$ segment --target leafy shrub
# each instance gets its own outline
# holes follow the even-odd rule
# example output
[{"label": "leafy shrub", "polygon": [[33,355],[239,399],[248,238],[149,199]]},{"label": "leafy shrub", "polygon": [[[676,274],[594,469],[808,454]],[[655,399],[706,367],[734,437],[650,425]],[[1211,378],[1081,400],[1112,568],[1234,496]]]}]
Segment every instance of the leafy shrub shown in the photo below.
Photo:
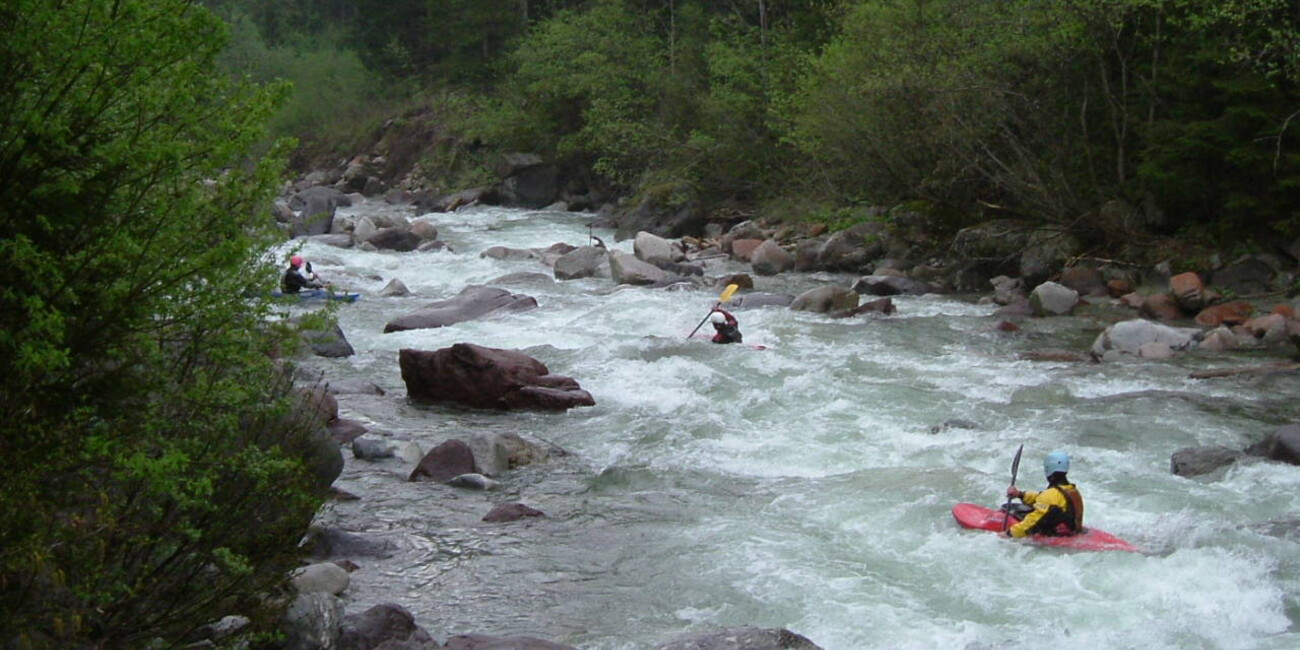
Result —
[{"label": "leafy shrub", "polygon": [[0,496],[0,643],[8,647],[138,647],[177,644],[196,627],[236,612],[264,623],[275,617],[263,598],[295,563],[297,541],[323,495],[310,469],[328,449],[318,437],[320,422],[293,397],[287,380],[268,356],[276,342],[265,335],[263,296],[277,273],[260,258],[273,233],[266,208],[281,171],[282,145],[262,160],[249,159],[284,88],[233,83],[214,68],[226,31],[222,22],[187,0],[64,1],[12,0],[0,12],[7,29],[0,56],[10,66],[0,85],[0,273],[0,453],[5,459]]}]

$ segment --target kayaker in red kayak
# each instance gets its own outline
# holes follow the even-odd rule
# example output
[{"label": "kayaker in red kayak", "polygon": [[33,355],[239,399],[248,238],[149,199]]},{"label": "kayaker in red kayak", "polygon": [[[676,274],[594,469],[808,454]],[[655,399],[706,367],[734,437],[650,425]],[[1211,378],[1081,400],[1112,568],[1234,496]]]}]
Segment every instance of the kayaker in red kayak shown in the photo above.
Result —
[{"label": "kayaker in red kayak", "polygon": [[1074,535],[1084,531],[1083,523],[1084,505],[1082,497],[1076,486],[1070,483],[1067,474],[1070,463],[1070,456],[1064,451],[1053,451],[1044,458],[1044,471],[1049,485],[1045,490],[1038,492],[1020,490],[1013,485],[1008,487],[1006,494],[1009,498],[1018,498],[1033,509],[1021,518],[1021,522],[1009,528],[1007,535],[1018,538],[1034,535],[1063,536]]},{"label": "kayaker in red kayak", "polygon": [[734,316],[719,306],[715,306],[710,316],[710,320],[715,330],[715,335],[710,339],[715,344],[742,343],[742,336],[738,328],[738,322]]}]

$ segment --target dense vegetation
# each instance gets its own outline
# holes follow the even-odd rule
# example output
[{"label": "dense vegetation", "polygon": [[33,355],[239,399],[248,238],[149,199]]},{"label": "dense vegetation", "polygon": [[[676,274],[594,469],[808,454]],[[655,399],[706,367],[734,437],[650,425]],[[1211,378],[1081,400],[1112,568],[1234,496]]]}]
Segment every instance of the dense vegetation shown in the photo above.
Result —
[{"label": "dense vegetation", "polygon": [[[708,208],[739,205],[784,217],[843,214],[856,206],[919,202],[965,223],[997,217],[1066,225],[1093,242],[1115,248],[1150,235],[1193,235],[1216,242],[1297,235],[1297,139],[1292,124],[1300,107],[1298,52],[1300,5],[1291,0],[660,0],[409,0],[345,2],[211,0],[230,16],[247,16],[267,45],[303,53],[327,44],[365,64],[365,79],[386,79],[387,96],[445,111],[449,96],[476,109],[444,126],[491,150],[523,149],[542,153],[575,169],[592,170],[615,190],[698,202]],[[1119,224],[1099,216],[1099,207],[1116,198],[1137,208]],[[330,139],[329,129],[297,132],[310,140]]]},{"label": "dense vegetation", "polygon": [[0,41],[0,355],[0,484],[0,644],[8,648],[174,647],[197,627],[235,613],[253,618],[255,631],[275,615],[269,599],[299,558],[296,546],[323,496],[311,469],[320,422],[299,406],[268,354],[275,343],[256,293],[274,280],[263,256],[268,242],[267,204],[281,174],[283,154],[256,160],[248,152],[260,143],[282,89],[231,82],[213,67],[225,44],[225,23],[186,0],[11,0],[0,11],[6,37]]}]

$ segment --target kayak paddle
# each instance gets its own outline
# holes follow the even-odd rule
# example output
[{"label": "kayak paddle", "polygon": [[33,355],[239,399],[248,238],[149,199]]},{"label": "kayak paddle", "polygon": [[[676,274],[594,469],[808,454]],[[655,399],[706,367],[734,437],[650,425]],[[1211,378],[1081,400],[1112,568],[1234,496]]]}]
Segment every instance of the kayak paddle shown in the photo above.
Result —
[{"label": "kayak paddle", "polygon": [[[733,295],[739,288],[737,284],[729,284],[722,292],[720,295],[716,306],[719,306],[723,303],[728,302]],[[687,337],[689,339],[698,331],[709,318],[712,312],[706,316]]]},{"label": "kayak paddle", "polygon": [[[1013,460],[1011,472],[1011,481],[1010,485],[1014,487],[1017,477],[1019,464],[1023,450],[1023,444],[1021,444],[1016,453]],[[1009,495],[1004,510],[1004,515],[1002,531],[1004,533],[1009,529],[1010,509],[1012,499]]]}]

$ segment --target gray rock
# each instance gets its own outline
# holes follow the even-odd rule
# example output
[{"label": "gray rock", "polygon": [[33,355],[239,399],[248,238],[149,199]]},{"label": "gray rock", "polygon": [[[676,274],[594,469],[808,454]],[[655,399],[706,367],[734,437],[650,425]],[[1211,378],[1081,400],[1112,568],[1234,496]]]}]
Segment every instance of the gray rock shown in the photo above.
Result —
[{"label": "gray rock", "polygon": [[312,241],[326,245],[339,248],[348,249],[353,248],[355,244],[354,236],[350,233],[334,233],[332,234],[317,235],[306,237]]},{"label": "gray rock", "polygon": [[453,298],[428,304],[416,311],[394,319],[385,326],[385,333],[415,329],[443,327],[457,323],[487,317],[496,314],[529,310],[538,307],[535,298],[521,294],[515,294],[503,289],[474,285],[466,288]]},{"label": "gray rock", "polygon": [[514,172],[501,182],[501,192],[503,205],[535,209],[543,207],[555,201],[559,193],[559,170],[556,165],[540,163],[527,166],[516,166]]},{"label": "gray rock", "polygon": [[353,234],[357,241],[362,242],[366,242],[379,231],[380,226],[376,224],[374,216],[364,216],[355,220],[353,228]]},{"label": "gray rock", "polygon": [[794,257],[774,240],[769,239],[763,242],[753,253],[751,257],[751,266],[755,274],[765,276],[775,275],[792,269],[794,265]]},{"label": "gray rock", "polygon": [[420,253],[437,252],[445,251],[448,252],[455,252],[448,244],[440,240],[433,240],[431,241],[426,241],[420,244],[416,251]]},{"label": "gray rock", "polygon": [[392,278],[378,294],[383,297],[398,297],[407,296],[411,293],[408,287],[398,278]]},{"label": "gray rock", "polygon": [[485,258],[502,260],[507,261],[518,261],[537,260],[541,259],[541,255],[538,251],[530,249],[519,249],[502,246],[492,246],[480,253],[480,258]]},{"label": "gray rock", "polygon": [[1034,231],[1029,234],[1024,248],[1020,255],[1020,275],[1034,284],[1040,283],[1062,266],[1066,261],[1082,252],[1082,247],[1076,238],[1063,229],[1050,228]]},{"label": "gray rock", "polygon": [[840,312],[855,309],[859,304],[859,295],[855,292],[839,285],[824,285],[804,292],[795,298],[791,303],[789,309],[797,311],[806,311],[818,313]]},{"label": "gray rock", "polygon": [[340,639],[340,650],[375,650],[381,647],[392,650],[394,643],[419,644],[412,647],[421,647],[432,643],[433,639],[427,632],[416,624],[411,613],[402,606],[391,603],[378,604],[358,614],[345,615],[341,628]]},{"label": "gray rock", "polygon": [[795,297],[787,294],[777,294],[762,292],[756,292],[733,296],[726,306],[729,310],[738,310],[755,309],[765,307],[789,307],[793,302]]},{"label": "gray rock", "polygon": [[883,244],[888,226],[879,222],[864,222],[830,235],[822,245],[818,247],[813,267],[830,271],[837,271],[857,273],[868,269],[871,260],[880,257],[886,251]]},{"label": "gray rock", "polygon": [[642,231],[637,233],[634,239],[633,248],[636,258],[659,267],[662,263],[672,263],[679,262],[684,258],[684,254],[679,250],[668,240],[650,233]]},{"label": "gray rock", "polygon": [[362,557],[387,558],[391,556],[395,549],[394,543],[388,540],[372,540],[353,533],[333,528],[313,526],[306,536],[305,544],[310,550],[310,557],[317,560],[323,560],[341,557],[345,558]]},{"label": "gray rock", "polygon": [[1134,319],[1117,323],[1107,328],[1094,342],[1091,349],[1095,356],[1101,357],[1109,351],[1115,351],[1136,356],[1144,343],[1163,343],[1173,350],[1180,351],[1189,349],[1195,345],[1201,330],[1193,328],[1177,328],[1141,319]]},{"label": "gray rock", "polygon": [[1027,298],[1025,294],[1024,281],[1020,278],[1011,278],[1003,274],[989,280],[994,289],[992,300],[996,304],[1005,306]]},{"label": "gray rock", "polygon": [[[508,286],[512,285],[535,286],[544,286],[556,284],[554,278],[543,273],[529,272],[517,272],[504,275],[490,280],[487,284],[491,286]],[[601,259],[605,258],[602,252]]]},{"label": "gray rock", "polygon": [[490,477],[500,476],[509,470],[510,449],[500,435],[489,432],[474,432],[466,442],[470,448],[480,473]]},{"label": "gray rock", "polygon": [[1189,477],[1207,474],[1234,463],[1246,455],[1240,451],[1221,446],[1202,446],[1179,449],[1171,457],[1171,472],[1176,475]]},{"label": "gray rock", "polygon": [[314,593],[328,593],[336,596],[342,594],[350,584],[350,577],[346,570],[332,562],[322,562],[301,567],[292,573],[290,582],[297,592],[301,594]]},{"label": "gray rock", "polygon": [[532,637],[521,636],[507,637],[501,637],[479,634],[463,634],[449,637],[441,650],[579,650],[571,646],[559,644]]},{"label": "gray rock", "polygon": [[605,248],[596,246],[582,246],[555,259],[553,270],[555,279],[560,280],[569,280],[590,277],[612,277],[610,259]]},{"label": "gray rock", "polygon": [[337,395],[360,394],[376,395],[381,396],[385,394],[384,390],[376,384],[368,380],[357,378],[332,379],[327,383],[326,388],[331,394]]},{"label": "gray rock", "polygon": [[339,445],[346,444],[365,434],[367,430],[364,424],[358,421],[345,418],[338,418],[328,424],[327,428],[330,435]]},{"label": "gray rock", "polygon": [[972,421],[958,418],[945,420],[942,424],[932,426],[928,431],[932,434],[936,434],[949,429],[964,429],[977,430],[981,428],[979,424]]},{"label": "gray rock", "polygon": [[872,275],[859,278],[852,287],[853,290],[862,295],[884,296],[903,295],[922,295],[936,292],[936,288],[928,283],[913,279],[894,275]]},{"label": "gray rock", "polygon": [[338,644],[344,613],[344,605],[338,597],[331,594],[314,592],[299,594],[287,610],[281,622],[281,631],[285,634],[280,646],[285,650],[335,650],[339,648]]},{"label": "gray rock", "polygon": [[425,241],[405,227],[390,227],[381,229],[363,240],[379,250],[391,250],[399,252],[409,252],[417,250]]},{"label": "gray rock", "polygon": [[410,227],[410,232],[425,242],[437,239],[439,233],[437,227],[430,221],[426,219],[413,222]]},{"label": "gray rock", "polygon": [[500,484],[496,481],[478,473],[465,473],[453,477],[445,482],[448,486],[488,491],[496,489]]},{"label": "gray rock", "polygon": [[464,441],[453,439],[444,442],[428,452],[409,476],[408,481],[417,481],[426,479],[437,482],[446,482],[459,475],[475,472],[477,468],[473,454],[468,445]]},{"label": "gray rock", "polygon": [[1023,224],[1010,220],[994,220],[959,230],[953,241],[953,250],[965,260],[983,260],[1016,261],[1012,272],[1018,272],[1019,261],[1029,244],[1029,237]]},{"label": "gray rock", "polygon": [[553,268],[558,259],[571,252],[575,251],[578,247],[562,242],[558,242],[545,249],[540,252],[540,260],[543,265]]},{"label": "gray rock", "polygon": [[1215,287],[1231,292],[1236,295],[1244,295],[1268,292],[1272,287],[1272,280],[1275,274],[1274,269],[1266,262],[1253,256],[1240,259],[1228,266],[1213,273],[1210,283]]},{"label": "gray rock", "polygon": [[546,517],[544,513],[521,503],[503,503],[495,505],[488,514],[483,517],[482,521],[489,523],[504,523],[516,521],[526,518]]},{"label": "gray rock", "polygon": [[300,336],[308,345],[315,355],[328,358],[342,358],[351,356],[356,352],[347,340],[339,325],[335,323],[329,329],[321,330],[300,330]]},{"label": "gray rock", "polygon": [[784,628],[772,629],[764,629],[748,626],[734,628],[729,628],[718,632],[686,636],[669,643],[654,647],[656,650],[821,650],[818,646],[805,637]]},{"label": "gray rock", "polygon": [[1148,359],[1167,359],[1172,358],[1175,354],[1174,350],[1166,343],[1162,342],[1146,342],[1139,346],[1137,357]]},{"label": "gray rock", "polygon": [[390,441],[359,437],[351,441],[353,457],[358,459],[372,461],[395,457],[396,445]]},{"label": "gray rock", "polygon": [[1251,455],[1261,456],[1267,459],[1300,466],[1300,425],[1289,424],[1279,427],[1268,435],[1264,440],[1249,447],[1245,452]]},{"label": "gray rock", "polygon": [[1036,287],[1031,293],[1029,298],[1031,307],[1036,316],[1058,316],[1069,315],[1074,309],[1079,300],[1079,293],[1074,290],[1053,282],[1044,282]]},{"label": "gray rock", "polygon": [[669,274],[656,266],[640,260],[629,254],[618,251],[609,251],[608,256],[612,278],[616,284],[649,285],[667,282],[670,278]]}]

